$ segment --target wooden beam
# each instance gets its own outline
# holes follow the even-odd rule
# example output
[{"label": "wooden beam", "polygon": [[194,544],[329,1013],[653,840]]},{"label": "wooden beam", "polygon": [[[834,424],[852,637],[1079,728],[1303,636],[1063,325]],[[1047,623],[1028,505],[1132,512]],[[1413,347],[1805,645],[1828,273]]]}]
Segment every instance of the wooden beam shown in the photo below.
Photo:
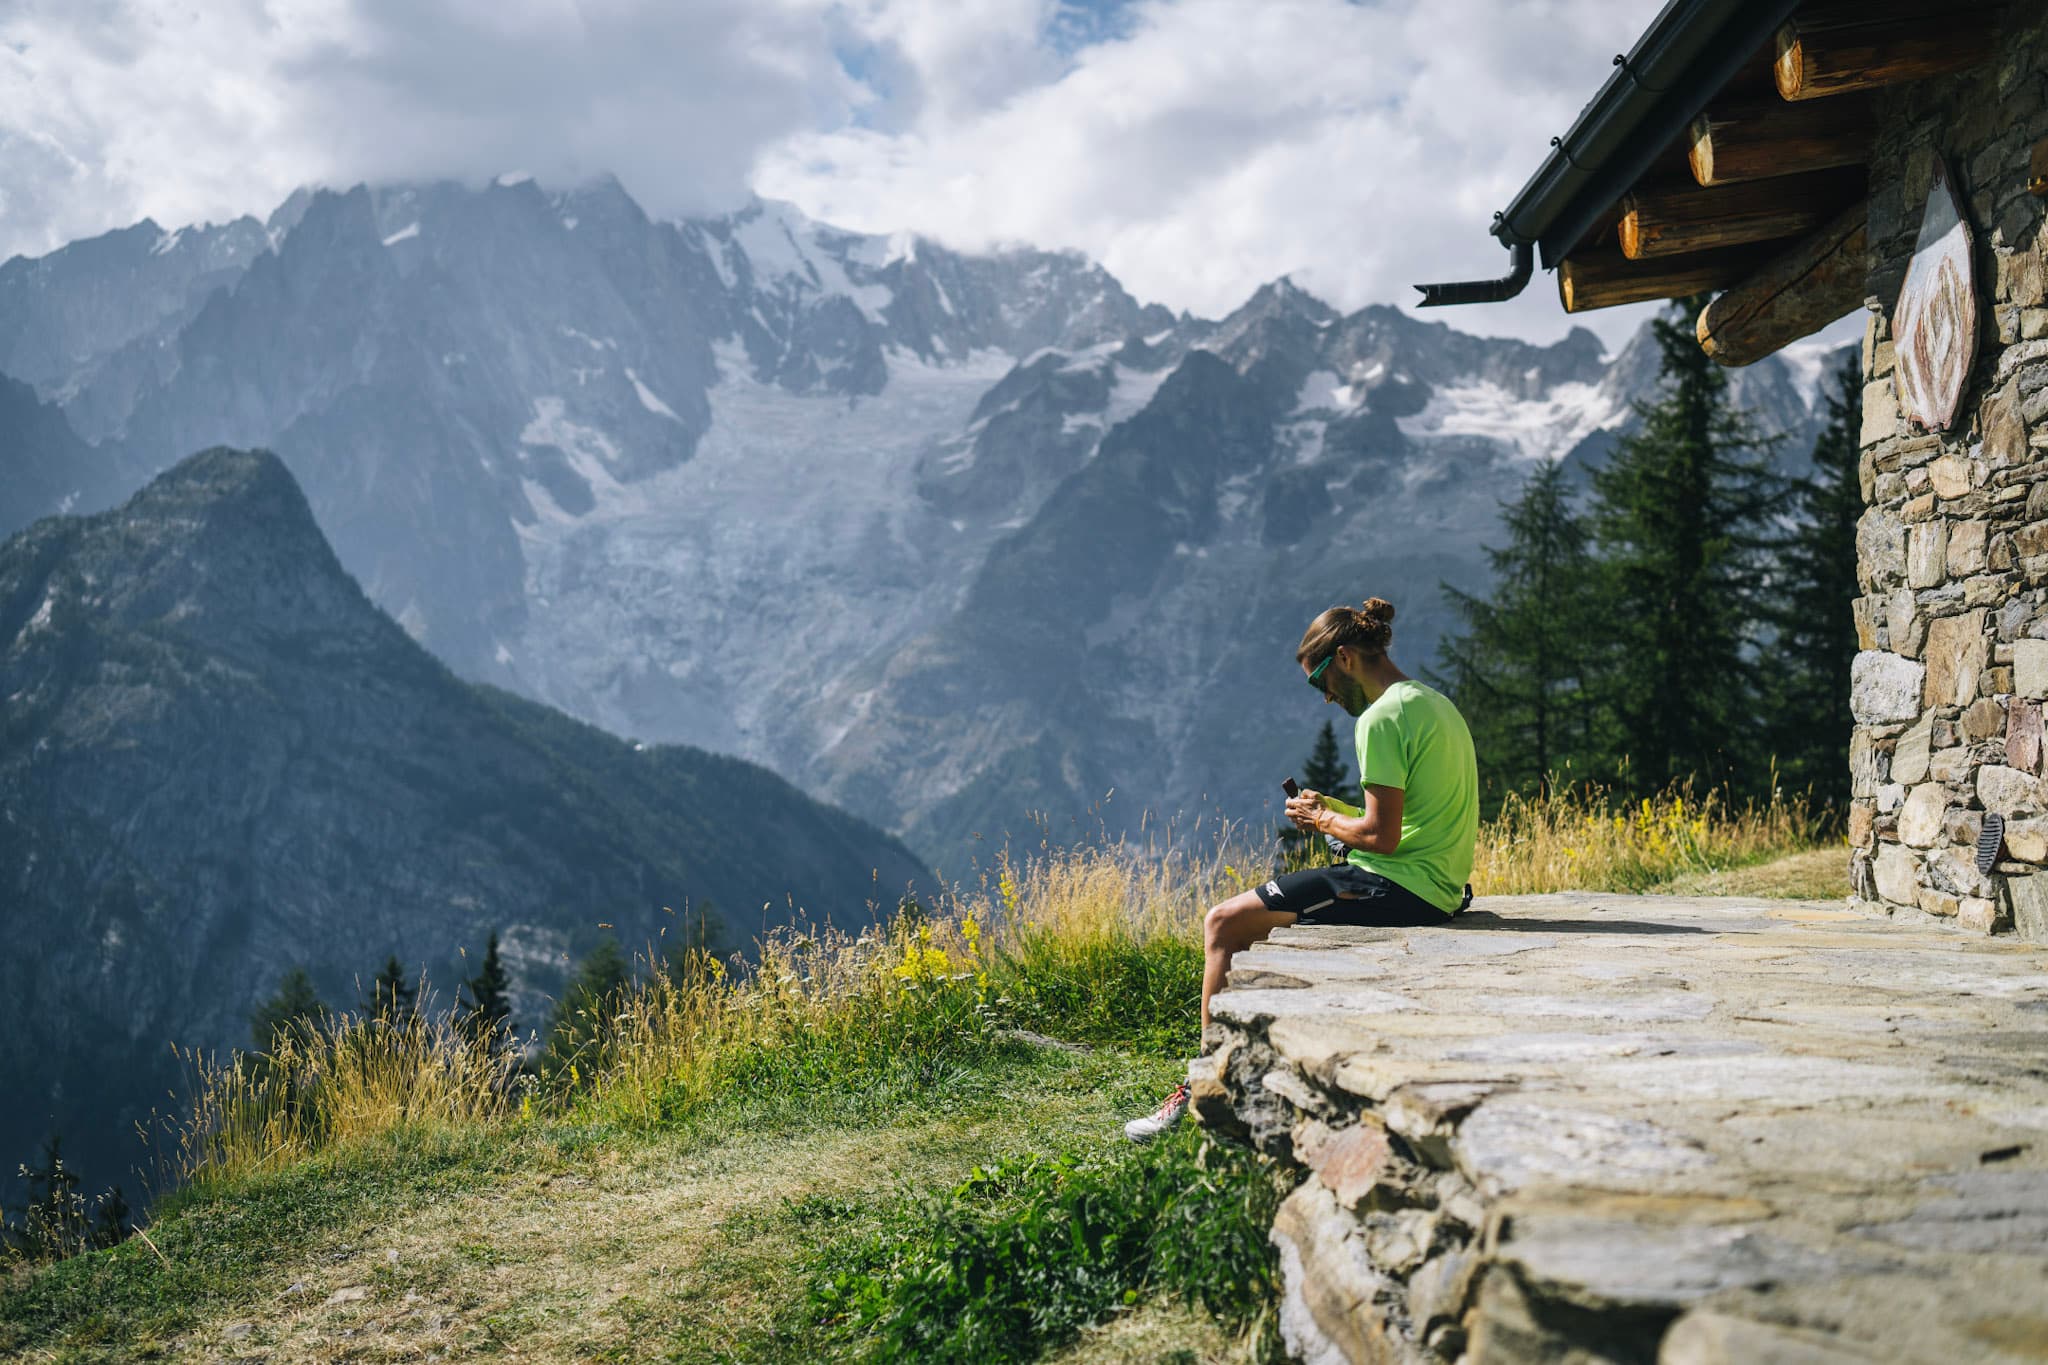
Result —
[{"label": "wooden beam", "polygon": [[1700,114],[1691,125],[1688,160],[1697,185],[1710,187],[1865,164],[1875,119],[1868,96],[1852,95],[1830,100],[1788,103],[1772,95],[1766,100],[1718,103]]},{"label": "wooden beam", "polygon": [[1638,260],[1685,254],[1760,241],[1805,235],[1866,193],[1867,175],[1859,166],[1708,188],[1693,185],[1667,191],[1640,189],[1625,197],[1617,234],[1625,256]]},{"label": "wooden beam", "polygon": [[1701,311],[1695,330],[1702,348],[1714,361],[1727,366],[1746,366],[1856,310],[1863,303],[1867,271],[1867,202],[1858,202],[1803,241],[1770,260],[1747,279],[1728,290]]},{"label": "wooden beam", "polygon": [[1953,73],[1976,65],[1991,55],[2003,8],[1999,3],[1973,3],[1969,0],[1830,0],[1805,5],[1777,31],[1775,72],[1777,92],[1788,101],[1811,100]]},{"label": "wooden beam", "polygon": [[1766,99],[1776,100],[1775,75],[1776,44],[1774,35],[1765,39],[1761,46],[1742,62],[1714,96],[1718,101],[1745,102]]},{"label": "wooden beam", "polygon": [[1613,246],[1621,214],[1621,202],[1611,205],[1593,222],[1568,254],[1573,254]]},{"label": "wooden beam", "polygon": [[1557,272],[1560,298],[1568,313],[1646,301],[1677,298],[1729,287],[1747,277],[1783,243],[1745,246],[1651,261],[1631,261],[1611,245],[1588,249],[1563,259]]}]

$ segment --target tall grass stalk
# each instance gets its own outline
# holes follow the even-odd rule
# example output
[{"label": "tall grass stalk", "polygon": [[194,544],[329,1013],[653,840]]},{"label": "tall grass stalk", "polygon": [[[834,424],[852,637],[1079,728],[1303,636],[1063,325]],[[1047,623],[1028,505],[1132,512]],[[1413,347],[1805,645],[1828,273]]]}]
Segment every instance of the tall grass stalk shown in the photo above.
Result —
[{"label": "tall grass stalk", "polygon": [[225,1182],[292,1163],[321,1150],[401,1130],[459,1127],[497,1121],[511,1111],[518,1058],[502,1038],[478,1037],[458,1027],[451,1016],[409,1013],[395,1019],[342,1013],[277,1031],[270,1054],[233,1054],[225,1063],[186,1053],[192,1080],[189,1114],[176,1132],[170,1167],[183,1183]]},{"label": "tall grass stalk", "polygon": [[[1206,849],[1140,850],[1120,842],[999,856],[978,882],[928,910],[913,906],[860,933],[783,931],[760,943],[754,963],[724,962],[696,948],[641,964],[639,982],[584,1012],[554,1042],[548,1074],[515,1089],[515,1059],[504,1047],[476,1042],[446,1020],[412,1016],[393,1024],[346,1015],[280,1038],[272,1056],[198,1064],[194,1107],[179,1136],[174,1170],[185,1179],[226,1179],[407,1126],[492,1122],[513,1114],[569,1114],[639,1125],[681,1122],[732,1096],[815,1104],[817,1097],[912,1096],[999,1055],[1025,1031],[1177,1058],[1195,1052],[1202,912],[1268,875],[1276,851],[1263,832],[1236,831]],[[1733,867],[1815,844],[1824,824],[1799,797],[1742,806],[1682,786],[1634,804],[1586,787],[1531,799],[1514,798],[1480,830],[1474,881],[1481,896],[1581,889],[1639,891],[1686,873]]]},{"label": "tall grass stalk", "polygon": [[1149,857],[1112,843],[1104,847],[1042,851],[1028,860],[1001,854],[980,885],[931,911],[913,910],[855,936],[830,931],[780,933],[761,943],[752,969],[737,971],[701,952],[690,952],[628,993],[580,1041],[571,1075],[572,1102],[626,1121],[676,1121],[724,1094],[816,1093],[822,1088],[919,1086],[1012,1045],[1020,1029],[1177,1055],[1193,1050],[1201,914],[1215,898],[1240,890],[1246,876],[1228,858]]},{"label": "tall grass stalk", "polygon": [[1538,797],[1509,796],[1496,818],[1481,825],[1472,882],[1477,895],[1529,894],[1574,889],[1639,892],[1688,873],[1722,870],[1809,848],[1825,837],[1828,821],[1802,796],[1788,796],[1774,788],[1769,801],[1735,806],[1723,791],[1698,794],[1688,782],[1633,803],[1597,786],[1561,787]]},{"label": "tall grass stalk", "polygon": [[754,963],[727,963],[697,948],[641,963],[639,981],[567,1022],[545,1077],[520,1077],[516,1052],[471,1038],[446,1016],[410,1015],[394,1023],[346,1014],[278,1034],[270,1055],[189,1059],[194,1077],[189,1113],[174,1133],[170,1171],[179,1182],[225,1181],[399,1129],[565,1113],[641,1125],[680,1122],[722,1098],[914,1091],[938,1084],[958,1068],[993,1059],[1024,1029],[1181,1056],[1194,1050],[1200,914],[1267,869],[1218,854],[1144,853],[1117,842],[1102,847],[1040,851],[1028,860],[1001,853],[979,884],[930,911],[913,909],[855,935],[832,930],[779,932],[758,945]]}]

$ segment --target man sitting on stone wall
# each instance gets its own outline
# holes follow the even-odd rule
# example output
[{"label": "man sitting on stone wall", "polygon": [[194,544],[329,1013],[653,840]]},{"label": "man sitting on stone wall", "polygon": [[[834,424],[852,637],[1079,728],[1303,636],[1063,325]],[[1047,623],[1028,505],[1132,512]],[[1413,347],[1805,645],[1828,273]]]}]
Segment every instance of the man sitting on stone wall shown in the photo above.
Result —
[{"label": "man sitting on stone wall", "polygon": [[[1349,850],[1343,863],[1286,874],[1211,908],[1205,917],[1205,960],[1199,1015],[1206,1035],[1211,997],[1224,985],[1233,954],[1262,940],[1278,927],[1299,923],[1369,926],[1411,926],[1439,923],[1469,905],[1471,872],[1478,822],[1478,780],[1470,729],[1448,697],[1408,677],[1388,656],[1395,607],[1381,598],[1370,598],[1358,609],[1332,607],[1312,621],[1297,651],[1297,663],[1325,699],[1355,717],[1363,806],[1357,809],[1308,789],[1287,800],[1286,815],[1298,828],[1322,834]],[[1189,1088],[1184,1082],[1153,1115],[1126,1123],[1126,1136],[1144,1142],[1181,1120],[1188,1106]]]}]

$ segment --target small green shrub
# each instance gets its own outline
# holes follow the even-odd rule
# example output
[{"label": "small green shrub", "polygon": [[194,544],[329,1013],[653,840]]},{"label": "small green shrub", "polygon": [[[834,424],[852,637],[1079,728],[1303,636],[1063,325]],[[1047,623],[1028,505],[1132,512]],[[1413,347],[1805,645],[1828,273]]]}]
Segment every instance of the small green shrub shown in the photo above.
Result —
[{"label": "small green shrub", "polygon": [[1080,943],[1045,934],[1024,934],[1015,948],[1003,952],[989,972],[1000,995],[994,1012],[1033,1030],[1086,1044],[1126,1048],[1149,1055],[1179,1059],[1199,1053],[1199,988],[1202,970],[1202,946],[1192,932],[1170,937],[1104,937]]},{"label": "small green shrub", "polygon": [[1165,1293],[1202,1306],[1232,1330],[1256,1329],[1262,1355],[1275,1353],[1269,1310],[1277,1281],[1276,1258],[1267,1235],[1284,1189],[1274,1167],[1248,1149],[1214,1140],[1186,1124],[1145,1147],[1121,1146],[1089,1157],[1040,1157],[979,1169],[943,1199],[908,1197],[884,1218],[883,1228],[854,1248],[837,1247],[816,1267],[810,1299],[821,1324],[861,1359],[1025,1361],[1149,1296]]}]

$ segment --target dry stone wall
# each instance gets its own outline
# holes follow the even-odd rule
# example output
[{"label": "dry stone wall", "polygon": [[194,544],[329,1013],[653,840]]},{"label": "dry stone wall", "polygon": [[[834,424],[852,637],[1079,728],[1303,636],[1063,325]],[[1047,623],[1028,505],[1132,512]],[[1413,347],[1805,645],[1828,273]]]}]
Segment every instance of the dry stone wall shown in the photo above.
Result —
[{"label": "dry stone wall", "polygon": [[1409,929],[1291,926],[1237,957],[1190,1078],[1198,1120],[1248,1140],[1300,1177],[1271,1228],[1282,1271],[1281,1334],[1304,1365],[1755,1365],[1759,1362],[2039,1362],[2048,1328],[2048,986],[2048,949],[1925,921],[1905,925],[1836,904],[1571,894],[1488,898],[1448,923]]},{"label": "dry stone wall", "polygon": [[[1999,56],[1967,75],[1901,87],[1884,98],[1871,162],[1869,320],[1863,353],[1862,490],[1867,507],[1858,532],[1859,590],[1854,609],[1860,648],[1852,674],[1852,875],[1859,898],[1886,909],[1925,912],[1977,930],[2048,938],[2048,807],[2044,802],[2042,702],[2048,695],[2048,256],[2043,201],[2027,190],[2030,150],[2048,134],[2048,16],[2035,7],[2017,7]],[[1929,434],[1903,420],[1897,396],[1892,317],[1940,153],[1965,197],[1973,237],[1982,336],[1954,427]],[[2008,820],[2000,860],[1989,875],[1978,871],[1975,849],[1987,811]]]}]

